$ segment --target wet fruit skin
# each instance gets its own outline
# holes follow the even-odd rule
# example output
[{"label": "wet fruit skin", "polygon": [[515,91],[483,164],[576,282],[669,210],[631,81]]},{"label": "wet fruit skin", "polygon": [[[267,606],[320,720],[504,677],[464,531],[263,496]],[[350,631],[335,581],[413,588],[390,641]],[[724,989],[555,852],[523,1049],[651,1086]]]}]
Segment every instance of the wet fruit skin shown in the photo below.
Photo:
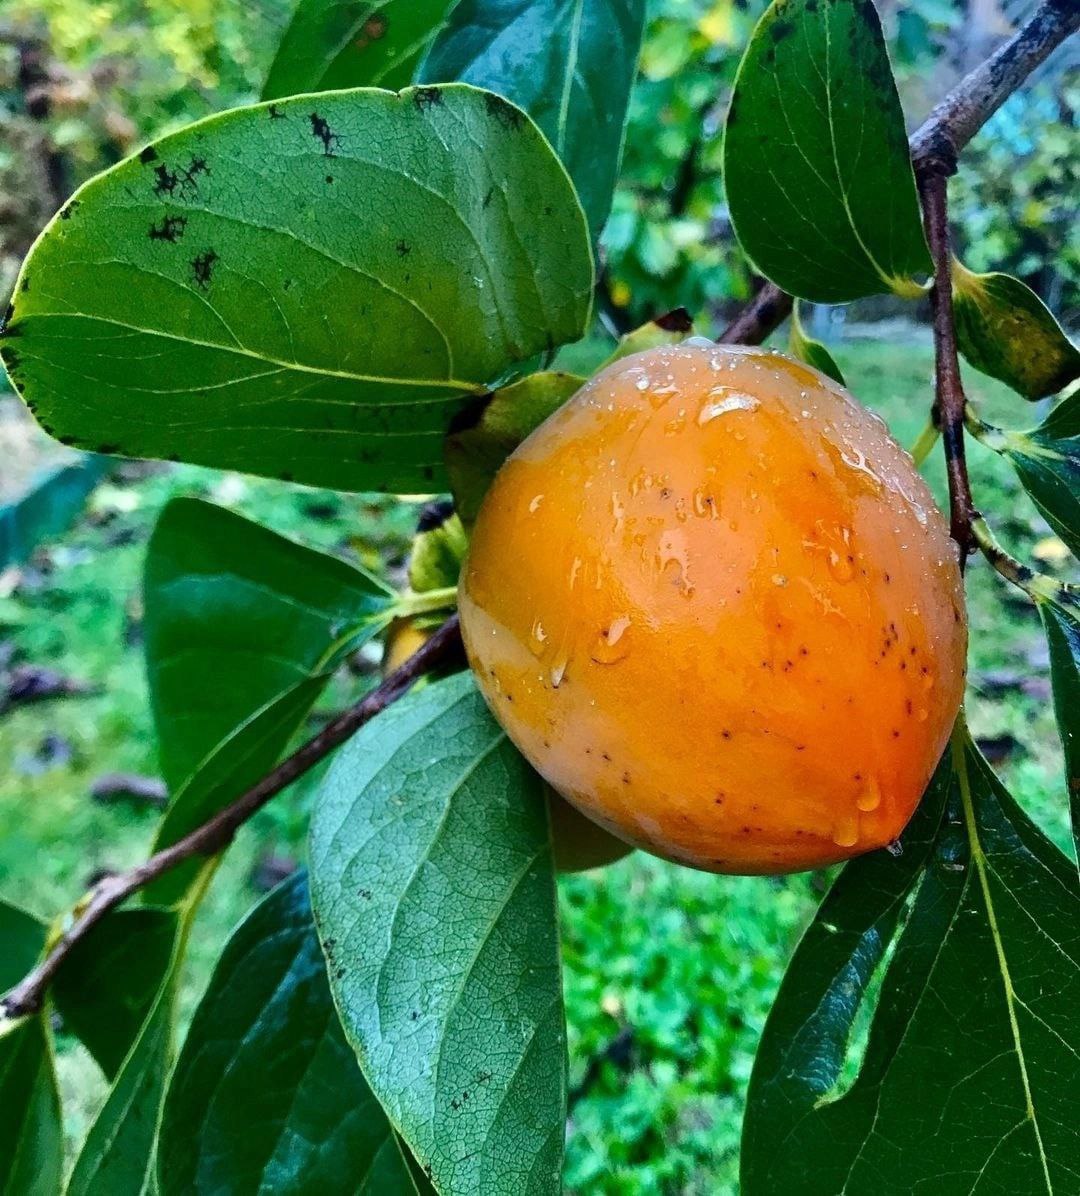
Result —
[{"label": "wet fruit skin", "polygon": [[697,342],[629,356],[603,371],[520,445],[500,471],[479,513],[461,580],[459,602],[466,648],[485,698],[515,744],[556,790],[614,835],[669,859],[721,873],[775,873],[820,867],[892,842],[910,819],[944,748],[964,691],[966,625],[957,557],[946,524],[910,459],[876,418],[818,372],[774,352]]}]

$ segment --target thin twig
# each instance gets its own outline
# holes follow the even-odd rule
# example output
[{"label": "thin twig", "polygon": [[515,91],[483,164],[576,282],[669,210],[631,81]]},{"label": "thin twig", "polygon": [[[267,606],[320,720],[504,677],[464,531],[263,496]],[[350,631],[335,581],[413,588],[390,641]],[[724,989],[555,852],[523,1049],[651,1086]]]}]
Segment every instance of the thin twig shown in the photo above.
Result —
[{"label": "thin twig", "polygon": [[985,61],[969,73],[933,110],[909,141],[916,170],[926,161],[937,158],[955,158],[987,121],[1019,87],[1033,70],[1044,62],[1055,49],[1080,27],[1080,4],[1075,0],[1044,0],[1027,22]]},{"label": "thin twig", "polygon": [[951,533],[960,550],[960,565],[963,570],[972,540],[971,522],[975,511],[966,464],[964,430],[966,402],[960,372],[952,298],[950,241],[947,214],[947,180],[951,169],[947,161],[936,165],[925,164],[918,177],[926,233],[934,265],[934,279],[931,295],[935,357],[935,414],[943,439],[949,483]]},{"label": "thin twig", "polygon": [[48,986],[73,949],[109,911],[143,887],[186,860],[196,856],[211,857],[228,845],[239,827],[268,802],[405,693],[422,676],[461,648],[461,639],[457,614],[450,617],[418,650],[375,689],[327,725],[238,798],[185,837],[125,872],[102,879],[76,908],[72,922],[55,941],[39,964],[0,1000],[0,1011],[11,1020],[40,1011]]},{"label": "thin twig", "polygon": [[[972,71],[938,104],[908,143],[917,172],[933,159],[952,161],[995,111],[1068,36],[1080,27],[1080,0],[1044,0],[1030,19],[983,64]],[[792,298],[775,285],[766,282],[717,339],[722,343],[758,344],[764,341],[790,313]]]}]

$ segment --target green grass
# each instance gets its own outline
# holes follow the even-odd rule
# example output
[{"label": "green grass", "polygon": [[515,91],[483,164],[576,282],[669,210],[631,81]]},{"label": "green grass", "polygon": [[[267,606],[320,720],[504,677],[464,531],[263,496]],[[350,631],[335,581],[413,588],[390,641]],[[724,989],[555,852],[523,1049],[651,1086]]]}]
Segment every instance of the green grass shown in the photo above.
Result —
[{"label": "green grass", "polygon": [[[566,1174],[569,1191],[582,1194],[735,1193],[741,1109],[755,1045],[785,963],[827,880],[822,876],[769,879],[712,877],[635,855],[605,870],[561,880],[561,902],[573,1100]],[[123,868],[147,850],[157,813],[128,804],[99,805],[87,793],[94,778],[107,771],[155,772],[155,754],[139,645],[139,580],[143,551],[156,514],[171,493],[201,494],[319,548],[349,554],[398,579],[417,504],[329,494],[186,467],[124,471],[97,490],[84,517],[16,579],[0,577],[0,641],[10,640],[21,659],[100,685],[100,695],[20,708],[0,721],[0,894],[49,917],[71,905],[97,870]],[[1045,686],[1038,620],[981,561],[972,561],[969,588],[972,617],[970,720],[977,736],[1013,735],[1019,744],[1001,773],[1031,813],[1064,848],[1068,838],[1061,758]],[[255,898],[252,869],[268,853],[301,858],[311,787],[300,785],[271,804],[238,837],[205,902],[193,935],[183,1003],[189,1016],[227,934]],[[931,398],[930,346],[923,339],[911,344],[850,342],[835,352],[855,394],[886,416],[900,441],[911,444],[923,427]],[[1024,557],[1048,533],[1003,462],[976,446],[971,463],[976,499],[1009,547]],[[94,1066],[74,1040],[60,1033],[58,1065],[74,1143],[105,1092]],[[992,420],[1019,426],[1036,421],[1020,401],[972,374],[971,389]],[[340,708],[367,680],[346,674],[336,679],[321,707]],[[998,679],[992,690],[982,683],[987,670],[1012,670],[1028,682],[1027,691]],[[927,472],[939,498],[945,487],[938,452]],[[61,745],[61,757],[47,764],[49,736]]]}]

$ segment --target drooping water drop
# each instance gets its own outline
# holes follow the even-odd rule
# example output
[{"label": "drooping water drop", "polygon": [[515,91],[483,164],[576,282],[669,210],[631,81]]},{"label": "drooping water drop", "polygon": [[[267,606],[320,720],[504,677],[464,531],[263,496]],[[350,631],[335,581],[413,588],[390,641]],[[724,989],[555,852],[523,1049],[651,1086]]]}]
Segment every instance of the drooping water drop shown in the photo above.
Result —
[{"label": "drooping water drop", "polygon": [[858,796],[856,803],[860,811],[869,812],[876,810],[881,804],[882,797],[879,783],[876,778],[871,777],[867,789]]},{"label": "drooping water drop", "polygon": [[857,816],[853,814],[839,818],[833,829],[832,835],[835,845],[842,847],[852,847],[858,842],[858,823]]}]

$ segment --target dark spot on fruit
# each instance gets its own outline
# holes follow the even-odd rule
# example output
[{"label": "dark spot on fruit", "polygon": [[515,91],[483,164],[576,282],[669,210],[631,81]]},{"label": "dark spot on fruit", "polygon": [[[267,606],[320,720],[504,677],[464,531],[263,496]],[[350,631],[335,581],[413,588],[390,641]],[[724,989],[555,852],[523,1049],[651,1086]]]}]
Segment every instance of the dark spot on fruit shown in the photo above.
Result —
[{"label": "dark spot on fruit", "polygon": [[191,260],[191,267],[195,283],[202,289],[207,289],[211,281],[214,268],[219,259],[219,255],[213,250],[208,249]]},{"label": "dark spot on fruit", "polygon": [[173,244],[181,238],[187,223],[187,216],[166,216],[156,225],[150,225],[148,235],[151,240],[165,241]]}]

